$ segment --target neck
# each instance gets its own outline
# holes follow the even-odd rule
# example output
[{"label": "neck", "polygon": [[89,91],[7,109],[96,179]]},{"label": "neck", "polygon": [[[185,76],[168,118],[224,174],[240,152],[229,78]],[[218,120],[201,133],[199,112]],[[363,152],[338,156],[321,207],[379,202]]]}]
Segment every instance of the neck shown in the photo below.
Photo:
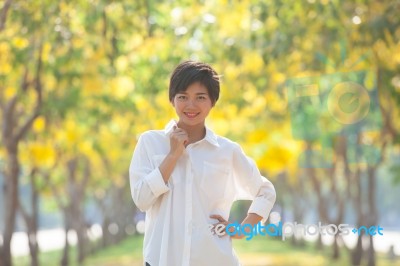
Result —
[{"label": "neck", "polygon": [[206,133],[206,131],[204,123],[201,123],[197,125],[192,126],[185,124],[180,121],[177,124],[178,127],[183,129],[188,133],[189,139],[189,143],[193,143],[198,141],[204,138]]}]

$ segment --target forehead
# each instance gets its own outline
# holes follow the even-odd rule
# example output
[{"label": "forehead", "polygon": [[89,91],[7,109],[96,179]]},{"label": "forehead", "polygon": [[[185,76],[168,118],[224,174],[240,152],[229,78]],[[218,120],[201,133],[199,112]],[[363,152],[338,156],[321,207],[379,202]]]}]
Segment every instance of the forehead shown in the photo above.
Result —
[{"label": "forehead", "polygon": [[199,82],[195,82],[188,86],[186,90],[178,92],[178,93],[183,94],[208,94],[208,91],[206,86]]}]

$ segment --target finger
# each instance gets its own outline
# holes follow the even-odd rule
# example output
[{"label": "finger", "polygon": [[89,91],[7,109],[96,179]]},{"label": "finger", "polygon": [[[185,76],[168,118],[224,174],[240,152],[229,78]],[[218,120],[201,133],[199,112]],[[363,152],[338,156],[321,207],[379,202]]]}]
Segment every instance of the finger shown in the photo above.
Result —
[{"label": "finger", "polygon": [[180,133],[175,133],[170,136],[173,138],[188,140],[189,139],[187,134],[179,132]]},{"label": "finger", "polygon": [[[223,228],[225,229],[227,227],[228,223],[224,222],[219,222],[211,225],[213,225],[213,230],[215,230],[217,228]],[[219,226],[220,225],[222,226]]]},{"label": "finger", "polygon": [[175,139],[180,142],[188,141],[188,137],[184,135],[177,135],[173,137]]},{"label": "finger", "polygon": [[220,222],[225,222],[225,219],[220,215],[210,215],[210,218],[212,218],[216,219]]},{"label": "finger", "polygon": [[173,132],[185,132],[183,129],[176,126],[173,128]]},{"label": "finger", "polygon": [[187,135],[186,131],[179,129],[176,130],[172,132],[174,133],[171,133],[176,135],[177,134]]},{"label": "finger", "polygon": [[221,215],[215,214],[211,215],[210,214],[210,218],[218,219],[219,220],[223,219]]},{"label": "finger", "polygon": [[187,131],[181,128],[177,127],[173,130],[176,132],[182,132],[187,133]]},{"label": "finger", "polygon": [[187,136],[187,133],[186,133],[182,131],[178,131],[173,133],[174,135],[178,135]]},{"label": "finger", "polygon": [[172,135],[171,133],[171,138],[178,139],[188,139],[188,136],[186,134],[182,133],[173,133]]}]

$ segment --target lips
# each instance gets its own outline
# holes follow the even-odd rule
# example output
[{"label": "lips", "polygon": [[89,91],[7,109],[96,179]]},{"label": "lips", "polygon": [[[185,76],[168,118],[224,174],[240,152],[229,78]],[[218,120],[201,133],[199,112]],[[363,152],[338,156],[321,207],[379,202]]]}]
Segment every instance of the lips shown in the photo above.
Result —
[{"label": "lips", "polygon": [[199,113],[193,112],[184,112],[184,113],[187,117],[191,119],[194,118],[199,115]]}]

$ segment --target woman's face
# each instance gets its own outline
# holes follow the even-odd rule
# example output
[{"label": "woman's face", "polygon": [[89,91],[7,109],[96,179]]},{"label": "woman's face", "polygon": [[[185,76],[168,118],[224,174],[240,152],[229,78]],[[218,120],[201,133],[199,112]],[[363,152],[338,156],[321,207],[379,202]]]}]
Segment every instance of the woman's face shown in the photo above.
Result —
[{"label": "woman's face", "polygon": [[204,124],[206,118],[209,112],[213,106],[211,99],[205,86],[198,82],[195,82],[189,86],[186,90],[176,94],[174,98],[172,103],[179,118],[179,122],[183,123],[189,126],[197,125],[201,123]]}]

